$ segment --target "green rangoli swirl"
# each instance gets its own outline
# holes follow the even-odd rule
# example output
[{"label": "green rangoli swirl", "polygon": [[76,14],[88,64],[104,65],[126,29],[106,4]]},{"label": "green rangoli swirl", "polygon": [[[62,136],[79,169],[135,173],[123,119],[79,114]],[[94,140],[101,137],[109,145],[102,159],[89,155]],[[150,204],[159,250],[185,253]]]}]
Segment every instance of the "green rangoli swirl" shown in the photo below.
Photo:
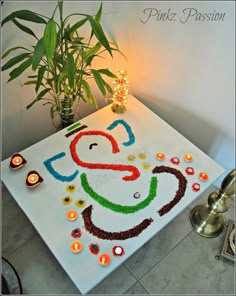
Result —
[{"label": "green rangoli swirl", "polygon": [[107,208],[113,211],[124,214],[129,214],[134,213],[145,208],[146,207],[153,201],[156,196],[158,182],[156,177],[152,177],[150,183],[149,193],[147,197],[141,202],[135,205],[131,206],[117,204],[110,201],[106,198],[102,196],[95,192],[89,184],[85,173],[82,173],[80,177],[81,179],[81,184],[85,192],[92,198],[102,206]]}]

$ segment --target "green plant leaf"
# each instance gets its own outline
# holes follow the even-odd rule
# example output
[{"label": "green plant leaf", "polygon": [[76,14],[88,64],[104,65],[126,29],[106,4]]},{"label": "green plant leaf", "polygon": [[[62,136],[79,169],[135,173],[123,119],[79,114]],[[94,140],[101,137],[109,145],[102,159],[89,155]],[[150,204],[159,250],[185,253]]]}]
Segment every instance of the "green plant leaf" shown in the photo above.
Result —
[{"label": "green plant leaf", "polygon": [[80,74],[81,75],[90,76],[90,74],[85,71],[80,69],[76,69],[76,73]]},{"label": "green plant leaf", "polygon": [[[100,6],[95,16],[95,20],[99,23],[100,23],[102,14],[102,1],[100,5]],[[91,33],[90,40],[91,40],[94,34],[93,29]]]},{"label": "green plant leaf", "polygon": [[112,94],[113,94],[113,90],[109,84],[104,80],[103,81],[104,85],[109,93]]},{"label": "green plant leaf", "polygon": [[70,35],[74,33],[77,29],[84,25],[85,22],[86,24],[87,18],[85,18],[81,20],[76,23],[69,29],[67,33]]},{"label": "green plant leaf", "polygon": [[55,107],[56,106],[52,106],[50,109],[50,116],[52,120],[54,117],[54,113],[56,112]]},{"label": "green plant leaf", "polygon": [[27,56],[28,58],[30,54],[28,53],[23,53],[11,59],[2,66],[1,70],[4,71],[10,68],[21,61],[27,58]]},{"label": "green plant leaf", "polygon": [[81,92],[78,92],[77,94],[79,98],[81,98],[86,104],[87,102],[84,96]]},{"label": "green plant leaf", "polygon": [[28,81],[23,84],[24,85],[29,85],[36,84],[38,82],[35,80],[31,80],[33,81]]},{"label": "green plant leaf", "polygon": [[43,90],[38,94],[38,95],[36,99],[39,100],[41,98],[47,93],[51,90],[51,88],[47,88]]},{"label": "green plant leaf", "polygon": [[102,14],[102,1],[100,5],[100,6],[95,16],[95,20],[99,23],[100,23]]},{"label": "green plant leaf", "polygon": [[61,82],[64,77],[65,77],[66,73],[65,72],[61,72],[59,75],[59,76],[56,83],[56,93],[59,93],[61,90]]},{"label": "green plant leaf", "polygon": [[50,19],[46,25],[44,32],[44,38],[43,36],[44,41],[44,45],[47,59],[49,65],[50,65],[52,58],[55,52],[57,39],[56,24],[54,20],[52,19]]},{"label": "green plant leaf", "polygon": [[45,102],[47,103],[43,103],[43,106],[50,104],[54,106],[55,105],[51,102]]},{"label": "green plant leaf", "polygon": [[9,82],[15,79],[16,78],[28,68],[32,63],[32,57],[29,58],[29,59],[25,61],[21,64],[20,65],[20,66],[16,68],[9,73],[10,77],[8,81]]},{"label": "green plant leaf", "polygon": [[100,49],[102,46],[102,45],[99,41],[95,46],[87,50],[87,52],[85,54],[85,58],[88,58],[95,55]]},{"label": "green plant leaf", "polygon": [[89,85],[87,81],[82,79],[81,82],[81,84],[85,92],[88,99],[90,100],[92,95],[92,93]]},{"label": "green plant leaf", "polygon": [[125,59],[127,61],[128,61],[126,56],[117,48],[111,48],[112,51],[116,51],[120,53]]},{"label": "green plant leaf", "polygon": [[23,19],[24,20],[33,22],[38,23],[46,23],[46,21],[41,17],[35,13],[31,11],[27,10],[18,10],[20,11],[16,11],[7,16],[2,22],[1,25],[3,26],[6,22],[10,21],[15,18]]},{"label": "green plant leaf", "polygon": [[33,106],[38,100],[36,99],[34,100],[29,104],[26,106],[26,108],[27,110]]},{"label": "green plant leaf", "polygon": [[30,78],[37,78],[39,76],[37,75],[31,75],[26,77]]},{"label": "green plant leaf", "polygon": [[32,70],[36,70],[43,56],[44,52],[44,41],[42,37],[37,43],[35,47],[32,59]]},{"label": "green plant leaf", "polygon": [[110,45],[105,35],[101,26],[93,17],[88,15],[87,17],[89,21],[95,35],[98,40],[105,48],[110,54],[112,57],[112,52],[110,46]]},{"label": "green plant leaf", "polygon": [[74,83],[75,69],[74,59],[72,54],[70,53],[68,53],[67,56],[67,73],[69,85],[72,89],[74,87]]},{"label": "green plant leaf", "polygon": [[30,34],[31,35],[37,39],[38,39],[37,37],[32,30],[18,22],[17,20],[13,19],[12,22],[19,28],[26,33]]},{"label": "green plant leaf", "polygon": [[96,70],[92,69],[91,71],[94,77],[95,81],[97,85],[104,97],[106,96],[106,90],[104,86],[103,80],[100,73]]},{"label": "green plant leaf", "polygon": [[107,69],[99,69],[98,72],[105,75],[115,79],[117,79],[117,76],[106,68]]},{"label": "green plant leaf", "polygon": [[43,77],[46,70],[46,66],[42,66],[38,71],[37,82],[35,88],[36,93],[37,93],[42,82]]},{"label": "green plant leaf", "polygon": [[6,51],[2,56],[1,58],[3,59],[10,53],[15,50],[20,49],[28,50],[29,51],[27,48],[19,46],[17,46],[12,48],[11,48]]}]

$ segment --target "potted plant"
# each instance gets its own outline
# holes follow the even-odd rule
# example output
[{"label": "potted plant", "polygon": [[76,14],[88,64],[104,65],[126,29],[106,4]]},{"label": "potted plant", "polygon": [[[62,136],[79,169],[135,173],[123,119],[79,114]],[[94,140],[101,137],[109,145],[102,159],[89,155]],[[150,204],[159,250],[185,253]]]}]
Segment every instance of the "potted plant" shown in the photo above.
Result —
[{"label": "potted plant", "polygon": [[[106,51],[112,58],[114,51],[123,54],[115,43],[108,40],[100,22],[102,14],[102,2],[95,16],[81,13],[74,13],[64,17],[63,12],[63,1],[58,1],[51,18],[29,10],[21,10],[13,12],[2,20],[2,26],[8,22],[12,22],[23,32],[31,35],[35,42],[31,47],[23,46],[18,46],[8,49],[1,58],[5,59],[11,53],[15,53],[20,50],[22,52],[7,60],[2,67],[2,72],[13,67],[9,74],[8,82],[12,81],[22,74],[25,70],[31,67],[35,74],[28,76],[29,80],[24,83],[24,85],[34,85],[36,96],[32,102],[26,106],[27,109],[31,108],[34,104],[40,101],[45,105],[50,105],[50,115],[54,125],[54,116],[58,113],[61,117],[61,128],[73,123],[73,104],[81,100],[91,103],[97,108],[97,103],[90,86],[91,79],[94,79],[98,88],[104,97],[113,92],[111,87],[104,78],[110,77],[117,78],[108,68],[96,69],[93,67],[93,63],[97,58],[101,58]],[[28,27],[22,24],[21,20],[45,25],[43,36],[40,38]],[[80,31],[85,24],[89,26],[88,39],[81,35]],[[76,15],[80,19],[73,25],[69,23],[71,17]],[[59,13],[59,21],[56,21],[56,13]]]}]

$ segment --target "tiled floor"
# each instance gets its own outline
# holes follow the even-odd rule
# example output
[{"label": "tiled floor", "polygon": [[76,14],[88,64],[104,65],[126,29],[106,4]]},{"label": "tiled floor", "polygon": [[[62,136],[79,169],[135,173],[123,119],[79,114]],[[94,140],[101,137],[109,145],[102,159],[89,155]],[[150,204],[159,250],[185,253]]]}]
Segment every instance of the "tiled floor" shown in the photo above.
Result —
[{"label": "tiled floor", "polygon": [[[184,211],[124,263],[101,283],[89,293],[94,294],[125,294],[146,295],[153,294],[164,295],[177,294],[181,295],[188,294],[202,295],[204,294],[235,295],[234,278],[234,263],[223,258],[216,260],[215,256],[221,253],[225,232],[215,239],[206,239],[198,235],[192,230],[189,220],[189,209],[197,204],[205,203],[210,192],[214,191],[215,187],[211,187],[196,202]],[[13,264],[21,279],[24,294],[80,294],[78,290],[74,285],[36,231],[30,222],[6,189],[4,187],[2,195],[2,255]],[[224,216],[226,221],[234,218],[234,204],[232,199],[230,209]]]}]

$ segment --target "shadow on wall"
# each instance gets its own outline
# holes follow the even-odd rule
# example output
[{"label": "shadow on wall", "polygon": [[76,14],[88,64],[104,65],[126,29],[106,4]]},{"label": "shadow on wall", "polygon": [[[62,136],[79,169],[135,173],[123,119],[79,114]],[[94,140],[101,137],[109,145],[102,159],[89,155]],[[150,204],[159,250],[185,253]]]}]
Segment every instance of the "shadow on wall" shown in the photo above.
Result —
[{"label": "shadow on wall", "polygon": [[[179,106],[169,102],[167,100],[149,95],[147,99],[134,94],[136,98],[137,98],[153,111],[195,145],[213,159],[220,165],[225,168],[227,173],[233,169],[235,165],[234,154],[234,139],[229,138],[229,136],[219,129],[195,114],[185,110]],[[217,180],[216,185],[219,186],[222,180],[223,176]]]}]

